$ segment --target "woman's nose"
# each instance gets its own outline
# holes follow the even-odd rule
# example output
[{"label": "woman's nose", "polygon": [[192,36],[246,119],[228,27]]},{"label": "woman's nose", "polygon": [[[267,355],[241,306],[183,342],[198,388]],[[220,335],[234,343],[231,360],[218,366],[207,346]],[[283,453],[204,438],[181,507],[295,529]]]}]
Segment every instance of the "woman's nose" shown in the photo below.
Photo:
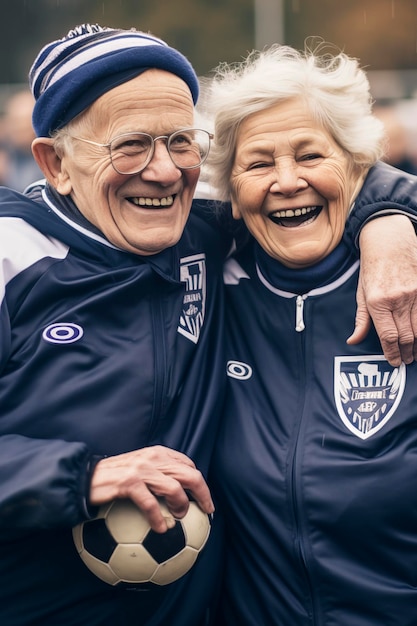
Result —
[{"label": "woman's nose", "polygon": [[276,164],[275,169],[275,179],[271,186],[271,192],[276,193],[280,193],[286,195],[290,195],[296,193],[298,190],[306,188],[308,184],[302,177],[297,163],[290,163],[286,162],[284,163]]}]

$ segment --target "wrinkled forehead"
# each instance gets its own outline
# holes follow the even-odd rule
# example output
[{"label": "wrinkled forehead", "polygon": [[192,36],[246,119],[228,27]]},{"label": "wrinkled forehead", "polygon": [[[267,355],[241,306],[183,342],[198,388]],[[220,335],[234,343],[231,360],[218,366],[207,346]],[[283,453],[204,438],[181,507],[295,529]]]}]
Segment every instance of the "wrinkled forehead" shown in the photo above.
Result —
[{"label": "wrinkled forehead", "polygon": [[98,130],[108,125],[107,137],[112,136],[116,133],[136,131],[153,132],[172,132],[181,128],[193,126],[194,122],[194,106],[191,92],[188,86],[181,78],[167,71],[156,69],[149,69],[129,81],[114,88],[101,96],[83,113],[83,119]]}]

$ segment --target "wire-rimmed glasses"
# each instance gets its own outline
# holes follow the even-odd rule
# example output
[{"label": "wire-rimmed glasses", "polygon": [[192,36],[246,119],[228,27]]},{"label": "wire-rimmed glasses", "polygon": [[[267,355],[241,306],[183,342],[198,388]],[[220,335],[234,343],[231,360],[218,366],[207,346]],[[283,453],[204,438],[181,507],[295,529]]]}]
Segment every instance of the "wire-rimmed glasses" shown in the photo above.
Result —
[{"label": "wire-rimmed glasses", "polygon": [[164,140],[170,157],[175,166],[182,170],[198,168],[204,163],[208,155],[213,135],[206,130],[193,128],[185,128],[174,132],[169,135],[153,137],[149,133],[139,132],[125,133],[115,137],[108,143],[100,143],[80,137],[68,135],[72,138],[93,145],[109,149],[112,166],[118,173],[126,175],[136,174],[144,170],[153,157],[156,140]]}]

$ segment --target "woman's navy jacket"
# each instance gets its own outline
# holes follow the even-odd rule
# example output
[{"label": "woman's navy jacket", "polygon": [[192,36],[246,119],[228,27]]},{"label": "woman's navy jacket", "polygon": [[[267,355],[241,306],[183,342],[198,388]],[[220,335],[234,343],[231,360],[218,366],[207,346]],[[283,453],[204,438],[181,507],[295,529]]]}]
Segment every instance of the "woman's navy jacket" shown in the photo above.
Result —
[{"label": "woman's navy jacket", "polygon": [[[385,360],[374,329],[361,344],[348,346],[346,340],[354,329],[359,261],[352,256],[350,246],[343,242],[326,260],[307,270],[287,270],[271,259],[252,241],[225,266],[227,334],[226,347],[226,369],[229,381],[224,414],[213,463],[214,487],[219,497],[218,508],[226,514],[227,556],[219,626],[415,626],[417,622],[417,363],[394,368]],[[390,194],[383,166],[379,194]]]}]

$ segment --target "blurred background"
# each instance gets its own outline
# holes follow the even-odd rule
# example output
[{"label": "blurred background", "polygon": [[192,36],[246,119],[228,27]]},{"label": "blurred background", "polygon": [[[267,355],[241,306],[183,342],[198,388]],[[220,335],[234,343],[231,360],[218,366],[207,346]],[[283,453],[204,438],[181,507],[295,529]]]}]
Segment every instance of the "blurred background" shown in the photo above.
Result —
[{"label": "blurred background", "polygon": [[[207,75],[220,61],[237,62],[249,51],[276,42],[303,48],[305,40],[310,37],[320,37],[360,60],[360,65],[366,69],[375,101],[375,112],[385,121],[390,137],[390,151],[385,159],[417,173],[417,0],[11,0],[0,0],[1,15],[0,26],[0,180],[3,185],[1,145],[7,146],[18,133],[18,118],[27,120],[28,99],[21,92],[26,90],[28,69],[41,47],[48,42],[62,37],[77,24],[91,22],[107,26],[139,29],[152,32],[183,52],[192,62],[198,74]],[[10,99],[18,94],[19,99],[10,105]],[[22,150],[22,137],[18,149]]]}]

